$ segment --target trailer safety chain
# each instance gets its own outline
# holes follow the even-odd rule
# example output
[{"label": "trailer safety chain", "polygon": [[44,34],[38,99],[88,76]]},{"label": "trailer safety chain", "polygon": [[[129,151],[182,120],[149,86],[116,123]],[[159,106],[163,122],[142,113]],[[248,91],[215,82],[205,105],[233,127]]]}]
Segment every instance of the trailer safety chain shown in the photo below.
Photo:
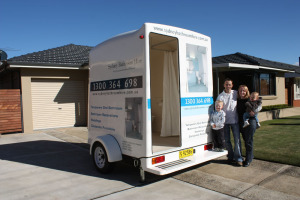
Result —
[{"label": "trailer safety chain", "polygon": [[134,159],[134,167],[139,167],[140,165],[140,160],[138,159]]}]

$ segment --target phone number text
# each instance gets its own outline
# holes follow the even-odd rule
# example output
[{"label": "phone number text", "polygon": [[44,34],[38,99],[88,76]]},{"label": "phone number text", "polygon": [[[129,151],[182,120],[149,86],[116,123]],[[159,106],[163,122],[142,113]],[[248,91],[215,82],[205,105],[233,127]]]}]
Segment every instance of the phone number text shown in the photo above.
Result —
[{"label": "phone number text", "polygon": [[114,90],[127,89],[142,88],[142,76],[135,76],[137,77],[132,77],[124,78],[109,80],[99,81],[95,82],[91,82],[90,87],[90,91],[97,91]]}]

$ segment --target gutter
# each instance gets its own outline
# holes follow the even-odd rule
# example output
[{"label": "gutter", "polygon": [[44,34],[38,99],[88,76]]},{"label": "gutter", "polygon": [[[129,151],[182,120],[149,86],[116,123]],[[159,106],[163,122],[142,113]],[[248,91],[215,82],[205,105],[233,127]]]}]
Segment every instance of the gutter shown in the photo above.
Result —
[{"label": "gutter", "polygon": [[290,72],[295,72],[294,70],[290,70],[275,68],[261,66],[255,65],[240,64],[234,63],[224,63],[220,64],[213,64],[213,68],[233,68],[250,69],[265,69],[277,71]]},{"label": "gutter", "polygon": [[62,69],[79,70],[87,70],[89,69],[89,65],[73,66],[75,65],[65,66],[45,66],[39,65],[41,66],[31,65],[19,65],[11,64],[6,66],[8,66],[8,68],[27,68],[44,69]]},{"label": "gutter", "polygon": [[10,68],[28,68],[45,69],[73,69],[77,70],[88,69],[89,67],[88,63],[79,63],[75,64],[63,63],[43,63],[25,62],[15,62],[13,61],[9,62],[9,60],[7,64],[8,64]]},{"label": "gutter", "polygon": [[220,64],[213,64],[213,68],[240,68],[255,69],[259,69],[259,66],[253,65],[240,64],[232,63],[224,63]]},{"label": "gutter", "polygon": [[52,66],[38,66],[22,65],[9,65],[10,68],[32,68],[47,69],[75,69],[79,70],[80,69],[84,69],[80,66],[75,67],[73,66],[74,67],[69,66],[71,67],[68,67],[64,66],[66,67]]}]

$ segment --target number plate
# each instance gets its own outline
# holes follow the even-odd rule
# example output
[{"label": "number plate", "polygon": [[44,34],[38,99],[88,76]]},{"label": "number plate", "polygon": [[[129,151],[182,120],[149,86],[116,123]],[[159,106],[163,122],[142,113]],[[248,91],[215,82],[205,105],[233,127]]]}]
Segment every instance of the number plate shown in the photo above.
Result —
[{"label": "number plate", "polygon": [[191,149],[187,149],[179,152],[179,159],[186,158],[184,157],[192,156],[194,151],[193,152],[193,148],[189,148]]}]

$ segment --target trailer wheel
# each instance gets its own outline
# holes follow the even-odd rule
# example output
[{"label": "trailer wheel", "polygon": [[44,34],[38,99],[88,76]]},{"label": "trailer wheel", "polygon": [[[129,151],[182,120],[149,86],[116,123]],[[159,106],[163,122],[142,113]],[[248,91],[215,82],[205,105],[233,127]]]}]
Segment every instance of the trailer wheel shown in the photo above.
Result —
[{"label": "trailer wheel", "polygon": [[108,173],[112,170],[113,166],[113,163],[110,163],[108,160],[107,154],[105,149],[101,143],[97,143],[93,149],[93,158],[94,164],[99,172],[104,173]]}]

